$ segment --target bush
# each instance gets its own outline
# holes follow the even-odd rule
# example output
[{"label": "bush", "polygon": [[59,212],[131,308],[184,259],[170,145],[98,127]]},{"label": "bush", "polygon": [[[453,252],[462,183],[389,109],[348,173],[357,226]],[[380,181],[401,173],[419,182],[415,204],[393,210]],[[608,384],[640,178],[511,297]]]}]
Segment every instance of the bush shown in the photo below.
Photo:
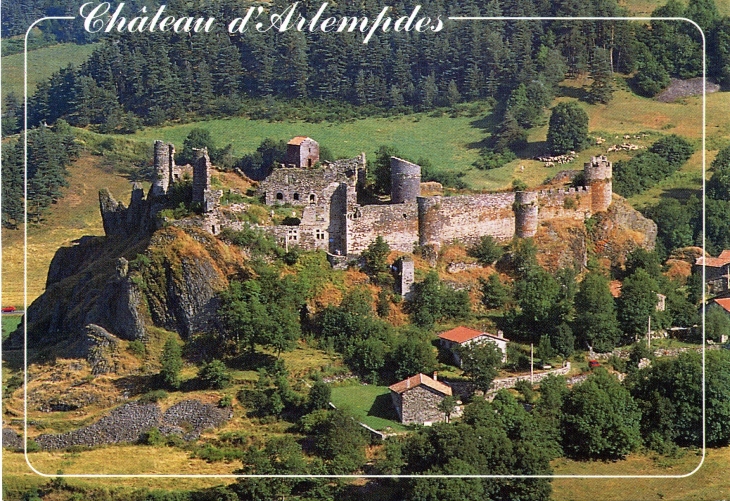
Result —
[{"label": "bush", "polygon": [[479,242],[467,250],[468,255],[475,258],[484,266],[488,266],[495,262],[502,254],[502,248],[492,236],[486,235],[480,238]]},{"label": "bush", "polygon": [[672,134],[656,141],[649,149],[650,152],[658,155],[667,161],[671,167],[675,170],[684,164],[690,158],[694,151],[690,143],[678,135]]},{"label": "bush", "polygon": [[501,152],[489,151],[482,153],[479,159],[472,164],[479,170],[489,170],[499,168],[516,159],[518,157],[510,150],[505,150]]},{"label": "bush", "polygon": [[210,362],[202,365],[198,373],[199,378],[205,387],[209,388],[220,389],[227,387],[230,383],[231,377],[225,364],[219,360],[215,359]]},{"label": "bush", "polygon": [[168,393],[164,390],[159,389],[148,392],[144,394],[138,399],[138,403],[142,404],[155,403],[162,400],[166,399],[168,397]]},{"label": "bush", "polygon": [[141,358],[145,356],[146,351],[144,343],[138,340],[134,340],[129,343],[127,350],[132,353],[136,356]]}]

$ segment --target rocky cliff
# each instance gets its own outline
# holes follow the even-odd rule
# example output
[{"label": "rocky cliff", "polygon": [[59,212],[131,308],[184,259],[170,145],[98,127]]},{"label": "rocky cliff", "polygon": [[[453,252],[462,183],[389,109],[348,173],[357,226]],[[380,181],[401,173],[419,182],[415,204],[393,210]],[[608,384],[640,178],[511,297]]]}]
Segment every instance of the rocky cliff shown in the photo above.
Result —
[{"label": "rocky cliff", "polygon": [[[243,258],[239,250],[229,247],[213,236],[195,228],[167,227],[148,236],[143,233],[130,236],[114,231],[106,237],[86,237],[75,242],[73,246],[59,249],[50,266],[45,292],[29,306],[27,311],[29,344],[36,347],[63,342],[66,347],[64,354],[77,357],[86,357],[99,373],[114,371],[113,353],[117,340],[146,340],[146,326],[155,325],[180,333],[184,337],[210,329],[214,325],[217,305],[217,293],[228,285],[228,277],[243,271]],[[16,331],[7,342],[6,348],[22,348],[22,331]]]}]

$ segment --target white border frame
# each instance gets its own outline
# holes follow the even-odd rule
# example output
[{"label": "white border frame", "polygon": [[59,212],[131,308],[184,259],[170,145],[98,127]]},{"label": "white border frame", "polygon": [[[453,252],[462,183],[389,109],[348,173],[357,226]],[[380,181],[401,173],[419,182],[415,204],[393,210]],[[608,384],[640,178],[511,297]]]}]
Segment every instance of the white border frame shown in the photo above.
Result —
[{"label": "white border frame", "polygon": [[[28,382],[27,321],[27,230],[28,226],[26,201],[27,194],[28,114],[28,94],[27,89],[28,71],[27,50],[29,33],[38,23],[49,20],[75,20],[75,16],[52,16],[39,19],[30,25],[25,35],[24,56],[24,231],[23,271],[24,281],[23,287],[24,313],[23,322],[24,344],[24,407],[24,425],[23,450],[25,462],[32,471],[40,476],[51,478],[233,478],[418,478],[485,478],[504,479],[508,478],[585,479],[617,478],[626,479],[672,479],[685,478],[693,475],[702,467],[706,458],[706,405],[705,328],[705,291],[703,287],[702,326],[702,454],[700,464],[689,473],[678,475],[571,475],[567,474],[549,475],[436,475],[432,474],[414,475],[250,475],[224,474],[220,475],[204,474],[47,474],[36,469],[30,462],[27,447],[28,436],[27,389]],[[702,73],[703,77],[702,108],[702,224],[703,252],[705,248],[706,227],[705,220],[706,135],[706,38],[703,30],[697,23],[687,18],[676,17],[508,17],[454,16],[447,19],[454,21],[680,21],[689,22],[697,28],[702,38]],[[703,284],[705,280],[705,268],[703,264],[702,273]]]}]

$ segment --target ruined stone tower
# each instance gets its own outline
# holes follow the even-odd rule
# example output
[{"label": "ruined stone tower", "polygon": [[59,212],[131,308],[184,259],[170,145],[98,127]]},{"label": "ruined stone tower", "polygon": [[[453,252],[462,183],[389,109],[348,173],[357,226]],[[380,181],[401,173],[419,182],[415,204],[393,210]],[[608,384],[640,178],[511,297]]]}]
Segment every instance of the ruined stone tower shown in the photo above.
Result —
[{"label": "ruined stone tower", "polygon": [[193,174],[192,202],[204,204],[206,191],[210,190],[211,176],[210,172],[211,164],[206,147],[202,149],[194,149]]},{"label": "ruined stone tower", "polygon": [[513,209],[515,213],[515,236],[519,238],[528,238],[532,237],[536,234],[538,223],[538,209],[537,192],[519,191],[515,193],[515,201],[513,205]]},{"label": "ruined stone tower", "polygon": [[406,161],[396,157],[391,157],[391,202],[395,204],[414,202],[420,195],[421,169],[419,165]]},{"label": "ruined stone tower", "polygon": [[151,192],[152,196],[162,196],[167,194],[170,182],[171,174],[174,167],[174,158],[175,150],[173,145],[165,143],[157,139],[154,144],[154,167],[155,177]]},{"label": "ruined stone tower", "polygon": [[419,246],[431,246],[435,249],[440,248],[441,240],[441,229],[443,225],[443,219],[439,211],[442,196],[435,196],[431,197],[417,197],[418,209],[419,237]]},{"label": "ruined stone tower", "polygon": [[584,173],[586,185],[591,189],[591,209],[593,213],[606,211],[610,205],[612,200],[612,164],[605,155],[597,157],[592,157],[590,161],[584,165]]},{"label": "ruined stone tower", "polygon": [[400,295],[406,299],[410,299],[411,297],[412,287],[414,283],[414,260],[409,256],[402,256],[395,264],[398,276],[397,291]]},{"label": "ruined stone tower", "polygon": [[313,167],[319,160],[319,144],[314,140],[308,137],[302,136],[296,136],[287,143],[287,150],[285,162],[287,166],[303,168]]}]

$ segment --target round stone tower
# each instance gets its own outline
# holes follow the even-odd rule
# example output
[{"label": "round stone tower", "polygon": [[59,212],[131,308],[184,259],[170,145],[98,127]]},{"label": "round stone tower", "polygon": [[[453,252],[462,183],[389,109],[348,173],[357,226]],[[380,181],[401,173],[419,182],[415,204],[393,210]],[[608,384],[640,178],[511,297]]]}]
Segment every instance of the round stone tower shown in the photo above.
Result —
[{"label": "round stone tower", "polygon": [[592,157],[590,162],[585,163],[584,168],[584,174],[586,185],[591,189],[591,209],[593,213],[606,211],[610,205],[612,200],[612,164],[605,155],[597,157]]},{"label": "round stone tower", "polygon": [[420,196],[421,168],[420,166],[396,157],[391,157],[391,202],[395,204],[410,202],[415,202],[417,197]]},{"label": "round stone tower", "polygon": [[440,246],[441,240],[442,221],[439,209],[440,209],[441,196],[425,197],[417,197],[419,230],[419,245],[424,247],[429,246],[437,250]]},{"label": "round stone tower", "polygon": [[537,192],[519,191],[515,193],[515,201],[513,207],[515,214],[515,236],[519,238],[528,238],[533,237],[536,233],[538,225],[538,211]]}]

